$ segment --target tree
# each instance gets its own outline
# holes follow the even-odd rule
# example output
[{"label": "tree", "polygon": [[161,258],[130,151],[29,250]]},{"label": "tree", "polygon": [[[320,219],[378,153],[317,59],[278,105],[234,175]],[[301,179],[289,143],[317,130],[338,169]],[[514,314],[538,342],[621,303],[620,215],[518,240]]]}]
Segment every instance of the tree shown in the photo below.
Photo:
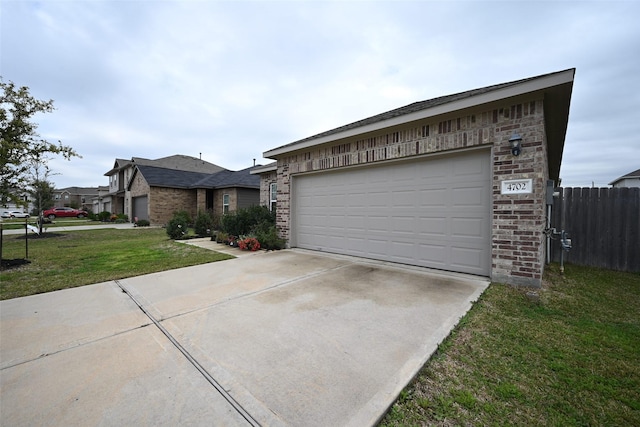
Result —
[{"label": "tree", "polygon": [[36,113],[51,113],[54,109],[52,100],[44,101],[36,99],[30,95],[28,87],[17,88],[13,82],[4,83],[0,78],[0,86],[2,90],[0,101],[0,204],[11,202],[18,204],[24,204],[19,195],[25,193],[29,187],[35,180],[29,178],[34,176],[34,165],[45,165],[49,155],[61,155],[69,161],[72,157],[80,157],[71,147],[62,145],[60,141],[53,143],[41,138],[37,131],[37,124],[31,120]]}]

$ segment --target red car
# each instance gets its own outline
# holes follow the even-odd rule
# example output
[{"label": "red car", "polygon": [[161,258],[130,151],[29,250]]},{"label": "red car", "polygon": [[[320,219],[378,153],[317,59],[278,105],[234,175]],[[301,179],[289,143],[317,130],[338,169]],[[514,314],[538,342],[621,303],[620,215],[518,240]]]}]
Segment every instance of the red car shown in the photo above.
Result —
[{"label": "red car", "polygon": [[67,207],[57,207],[43,211],[43,216],[48,218],[53,219],[57,217],[72,217],[83,218],[88,216],[87,212],[83,210],[79,210]]}]

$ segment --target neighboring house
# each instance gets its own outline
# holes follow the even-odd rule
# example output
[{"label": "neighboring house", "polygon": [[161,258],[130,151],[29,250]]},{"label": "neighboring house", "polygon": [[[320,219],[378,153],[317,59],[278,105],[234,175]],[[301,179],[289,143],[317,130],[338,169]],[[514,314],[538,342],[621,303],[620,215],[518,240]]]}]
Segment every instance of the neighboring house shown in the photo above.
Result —
[{"label": "neighboring house", "polygon": [[489,277],[494,281],[519,285],[540,286],[545,262],[545,217],[548,180],[558,181],[566,131],[575,69],[564,71],[492,86],[415,103],[266,151],[263,156],[277,161],[275,170],[272,165],[262,167],[261,204],[269,203],[271,183],[277,187],[277,225],[281,236],[287,239],[289,246],[356,256]]},{"label": "neighboring house", "polygon": [[608,184],[614,187],[640,187],[640,169],[622,176],[611,182]]},{"label": "neighboring house", "polygon": [[93,212],[93,198],[98,195],[98,187],[68,187],[61,189],[55,189],[53,193],[54,201],[54,207],[73,207],[79,209],[83,209],[89,212]]},{"label": "neighboring house", "polygon": [[0,203],[0,207],[5,211],[13,211],[26,212],[31,213],[35,209],[34,200],[32,200],[32,196],[27,192],[20,191],[14,188],[10,190],[14,197],[16,197],[21,201],[17,203],[10,200],[5,200],[4,203]]},{"label": "neighboring house", "polygon": [[103,175],[109,176],[109,191],[108,195],[111,199],[108,206],[103,209],[116,214],[126,214],[132,221],[134,216],[132,213],[132,198],[130,192],[126,189],[133,174],[134,168],[138,165],[145,165],[177,170],[206,173],[210,174],[226,170],[219,166],[205,161],[199,158],[183,155],[173,155],[167,157],[156,159],[148,159],[140,157],[134,157],[130,160],[117,158],[112,169]]},{"label": "neighboring house", "polygon": [[109,186],[99,186],[97,195],[92,198],[92,208],[91,212],[95,213],[106,212],[104,211],[111,212],[111,202],[112,198],[109,194]]},{"label": "neighboring house", "polygon": [[242,208],[260,204],[260,176],[250,174],[251,168],[245,169],[237,172],[225,170],[214,173],[195,172],[144,165],[136,165],[127,188],[131,195],[132,218],[147,219],[153,224],[166,224],[177,211],[186,211],[194,218],[199,211],[207,211],[220,215]]}]

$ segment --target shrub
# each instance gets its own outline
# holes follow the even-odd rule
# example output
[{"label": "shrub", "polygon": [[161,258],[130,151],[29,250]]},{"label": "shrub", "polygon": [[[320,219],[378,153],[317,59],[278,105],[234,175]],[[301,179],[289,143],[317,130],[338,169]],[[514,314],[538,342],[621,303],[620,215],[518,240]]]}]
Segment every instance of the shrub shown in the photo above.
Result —
[{"label": "shrub", "polygon": [[143,219],[136,221],[136,226],[141,227],[145,227],[150,226],[150,222],[147,220]]},{"label": "shrub", "polygon": [[209,235],[211,231],[214,227],[214,220],[211,214],[203,211],[199,211],[194,224],[195,234],[203,237]]},{"label": "shrub", "polygon": [[97,215],[98,220],[103,222],[109,220],[110,216],[111,218],[111,213],[107,211],[103,211],[98,214]]},{"label": "shrub", "polygon": [[236,212],[232,212],[223,216],[221,220],[221,228],[225,234],[240,234],[239,231],[243,228]]},{"label": "shrub", "polygon": [[256,239],[260,242],[261,248],[269,250],[277,250],[284,249],[286,244],[286,240],[279,237],[275,225],[270,225],[266,223],[262,223],[259,227],[256,228],[255,233]]},{"label": "shrub", "polygon": [[243,239],[238,241],[238,247],[242,250],[256,251],[260,249],[260,244],[258,240],[256,238],[252,237],[247,237]]},{"label": "shrub", "polygon": [[229,234],[237,236],[241,235],[245,235],[253,233],[258,225],[265,222],[275,225],[275,212],[271,212],[266,206],[253,206],[251,207],[238,209],[236,212],[229,213],[222,217],[221,223],[221,227],[223,231]]},{"label": "shrub", "polygon": [[218,232],[216,236],[216,242],[219,243],[227,243],[229,237],[227,233],[222,232]]},{"label": "shrub", "polygon": [[173,219],[177,219],[188,226],[192,224],[192,220],[190,215],[187,211],[183,210],[182,211],[178,211],[173,213]]},{"label": "shrub", "polygon": [[166,230],[168,236],[172,239],[181,239],[185,237],[187,233],[188,227],[188,214],[186,217],[182,212],[174,213],[174,217],[167,223]]}]

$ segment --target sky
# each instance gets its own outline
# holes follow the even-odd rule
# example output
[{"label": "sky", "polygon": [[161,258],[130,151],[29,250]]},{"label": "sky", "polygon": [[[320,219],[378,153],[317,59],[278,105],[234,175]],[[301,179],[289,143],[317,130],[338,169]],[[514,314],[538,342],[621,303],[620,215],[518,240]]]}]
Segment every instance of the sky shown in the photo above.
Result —
[{"label": "sky", "polygon": [[263,152],[315,134],[418,101],[576,67],[561,173],[562,186],[604,187],[614,179],[640,168],[640,1],[259,1],[0,0],[0,75],[4,81],[27,87],[35,98],[54,101],[55,112],[34,116],[41,137],[71,146],[83,157],[67,161],[57,157],[48,163],[53,173],[49,178],[57,187],[109,185],[104,174],[112,168],[116,158],[142,157],[152,159],[178,154],[191,155],[234,171],[273,161],[261,158]]}]

